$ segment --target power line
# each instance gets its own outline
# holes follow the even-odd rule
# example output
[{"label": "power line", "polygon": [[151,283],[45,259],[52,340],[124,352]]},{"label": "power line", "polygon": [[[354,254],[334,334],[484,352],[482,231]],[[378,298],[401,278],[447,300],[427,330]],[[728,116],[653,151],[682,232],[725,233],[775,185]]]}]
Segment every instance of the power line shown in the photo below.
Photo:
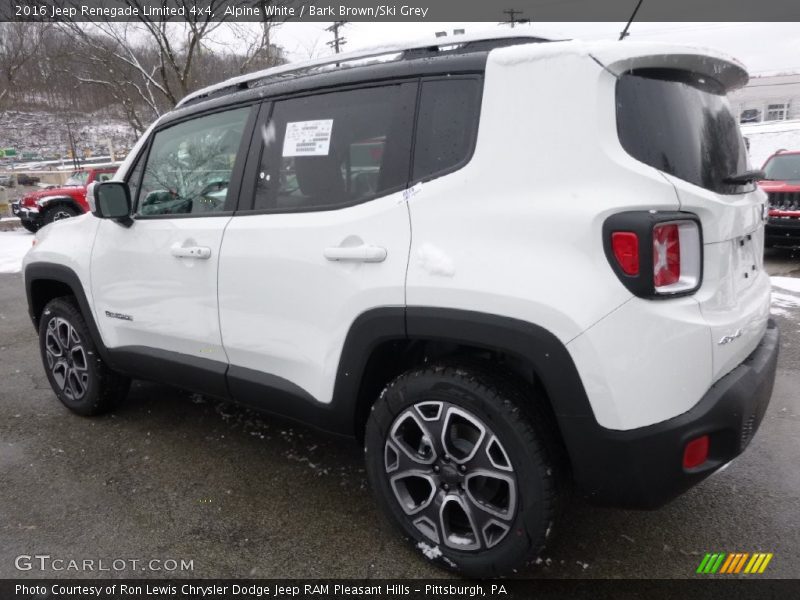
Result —
[{"label": "power line", "polygon": [[336,54],[340,53],[342,46],[346,44],[346,38],[339,35],[339,29],[348,24],[348,21],[337,21],[324,30],[333,33],[334,39],[326,43],[329,46],[333,48]]}]

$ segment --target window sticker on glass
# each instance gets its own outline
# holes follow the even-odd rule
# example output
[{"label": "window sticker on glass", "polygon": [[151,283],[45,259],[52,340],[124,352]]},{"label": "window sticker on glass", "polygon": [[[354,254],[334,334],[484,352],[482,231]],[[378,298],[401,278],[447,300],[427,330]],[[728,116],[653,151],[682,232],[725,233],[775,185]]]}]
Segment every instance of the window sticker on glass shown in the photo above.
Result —
[{"label": "window sticker on glass", "polygon": [[333,119],[292,122],[287,123],[282,156],[287,157],[312,156],[328,156],[332,129]]}]

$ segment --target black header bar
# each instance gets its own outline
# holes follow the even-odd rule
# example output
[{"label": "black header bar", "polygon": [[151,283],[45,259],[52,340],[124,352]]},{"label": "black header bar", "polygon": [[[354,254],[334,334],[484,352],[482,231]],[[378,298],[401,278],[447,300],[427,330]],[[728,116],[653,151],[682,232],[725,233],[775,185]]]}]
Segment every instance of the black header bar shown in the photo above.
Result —
[{"label": "black header bar", "polygon": [[[360,22],[529,22],[623,22],[630,20],[638,0],[403,0],[383,3],[367,0],[0,0],[0,21],[136,21],[143,19],[154,21],[197,20],[255,22],[264,21],[327,22],[341,20]],[[800,3],[796,0],[726,0],[644,0],[636,15],[636,22],[657,22],[722,21],[735,22],[758,21],[787,22],[800,21]]]}]

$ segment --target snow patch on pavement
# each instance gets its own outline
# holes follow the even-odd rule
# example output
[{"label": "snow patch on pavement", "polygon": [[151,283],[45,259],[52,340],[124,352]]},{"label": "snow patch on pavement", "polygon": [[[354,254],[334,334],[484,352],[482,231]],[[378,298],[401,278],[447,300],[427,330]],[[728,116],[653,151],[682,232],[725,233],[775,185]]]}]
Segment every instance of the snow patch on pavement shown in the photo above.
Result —
[{"label": "snow patch on pavement", "polygon": [[16,273],[21,271],[23,257],[32,246],[33,234],[23,229],[18,229],[10,231],[0,232],[0,273]]},{"label": "snow patch on pavement", "polygon": [[800,278],[782,277],[774,276],[770,278],[773,289],[771,303],[771,314],[785,317],[789,317],[796,314],[796,309],[800,307]]},{"label": "snow patch on pavement", "polygon": [[417,548],[421,550],[425,557],[431,560],[433,560],[443,555],[438,545],[431,546],[424,542],[420,541],[417,545]]},{"label": "snow patch on pavement", "polygon": [[800,294],[800,278],[773,276],[770,279],[772,286]]}]

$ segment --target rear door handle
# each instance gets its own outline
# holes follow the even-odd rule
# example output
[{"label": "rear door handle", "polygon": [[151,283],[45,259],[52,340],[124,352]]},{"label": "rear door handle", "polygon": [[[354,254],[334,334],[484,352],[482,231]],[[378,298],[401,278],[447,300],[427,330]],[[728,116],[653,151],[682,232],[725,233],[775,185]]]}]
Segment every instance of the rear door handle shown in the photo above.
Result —
[{"label": "rear door handle", "polygon": [[387,255],[387,250],[382,247],[370,245],[362,245],[358,246],[332,247],[325,248],[323,255],[327,260],[334,261],[373,262],[380,262],[384,261]]},{"label": "rear door handle", "polygon": [[174,257],[181,258],[209,259],[211,255],[211,250],[209,247],[197,246],[182,246],[176,242],[171,248],[171,253]]}]

